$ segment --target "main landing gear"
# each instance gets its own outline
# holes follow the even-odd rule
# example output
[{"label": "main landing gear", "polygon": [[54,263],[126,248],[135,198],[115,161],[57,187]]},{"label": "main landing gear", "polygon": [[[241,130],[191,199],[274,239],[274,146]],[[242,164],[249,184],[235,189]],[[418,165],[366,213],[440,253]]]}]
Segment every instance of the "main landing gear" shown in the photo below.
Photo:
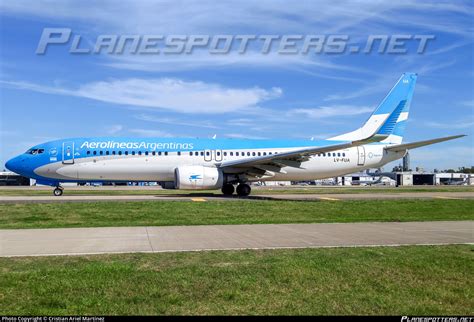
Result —
[{"label": "main landing gear", "polygon": [[63,188],[61,187],[56,187],[53,191],[54,196],[61,196],[63,193]]},{"label": "main landing gear", "polygon": [[223,185],[221,190],[223,194],[227,196],[231,196],[234,192],[235,190],[233,185],[229,183],[227,183]]},{"label": "main landing gear", "polygon": [[224,184],[221,190],[223,194],[227,196],[231,196],[234,192],[236,190],[238,196],[247,196],[249,195],[251,191],[251,187],[247,184],[243,183],[238,184],[237,189],[234,189],[234,185],[229,183],[225,183],[227,184]]},{"label": "main landing gear", "polygon": [[239,196],[247,196],[249,195],[251,191],[251,187],[247,184],[243,183],[240,183],[237,187],[236,191]]}]

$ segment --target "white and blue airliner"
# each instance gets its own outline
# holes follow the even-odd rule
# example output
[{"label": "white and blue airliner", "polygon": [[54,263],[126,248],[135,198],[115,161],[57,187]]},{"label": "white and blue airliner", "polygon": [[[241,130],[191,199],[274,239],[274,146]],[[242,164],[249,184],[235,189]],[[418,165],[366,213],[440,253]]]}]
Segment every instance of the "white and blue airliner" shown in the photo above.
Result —
[{"label": "white and blue airliner", "polygon": [[411,149],[465,136],[459,135],[402,144],[403,137],[417,77],[416,73],[404,73],[363,126],[353,131],[324,140],[269,140],[134,138],[100,137],[72,138],[52,141],[37,145],[6,163],[8,169],[24,176],[36,179],[37,183],[55,187],[54,195],[59,196],[63,194],[62,182],[109,182],[158,181],[165,188],[198,190],[203,189],[221,189],[225,195],[232,195],[236,189],[238,196],[248,196],[251,190],[249,182],[258,181],[294,181],[319,179],[339,176],[371,168],[377,168],[402,157]]}]

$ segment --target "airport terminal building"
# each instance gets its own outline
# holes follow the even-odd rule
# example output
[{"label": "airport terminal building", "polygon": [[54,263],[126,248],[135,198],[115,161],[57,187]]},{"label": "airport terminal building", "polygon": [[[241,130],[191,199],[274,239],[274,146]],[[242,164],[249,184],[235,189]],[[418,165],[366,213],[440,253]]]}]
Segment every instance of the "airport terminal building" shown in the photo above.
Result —
[{"label": "airport terminal building", "polygon": [[[311,185],[326,186],[355,186],[376,185],[399,186],[439,185],[474,185],[474,174],[464,173],[442,173],[411,171],[405,172],[392,172],[377,174],[377,172],[365,172],[350,174],[345,176],[304,182],[303,184]],[[0,172],[0,186],[36,186],[36,180],[25,177],[9,171]],[[112,185],[145,186],[154,186],[159,184],[156,182],[124,182],[122,183],[115,183]],[[275,182],[262,182],[261,185],[270,186],[287,186],[293,184],[302,184],[301,182],[279,181]],[[111,185],[113,183],[105,182],[103,183],[93,183],[93,185]],[[64,186],[76,186],[76,183],[68,183]]]}]

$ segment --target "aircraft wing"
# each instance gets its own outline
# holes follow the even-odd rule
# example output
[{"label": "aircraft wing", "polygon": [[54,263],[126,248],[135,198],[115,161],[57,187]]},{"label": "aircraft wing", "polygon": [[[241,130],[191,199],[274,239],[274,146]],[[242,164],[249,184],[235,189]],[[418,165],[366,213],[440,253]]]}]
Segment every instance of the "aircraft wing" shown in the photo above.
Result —
[{"label": "aircraft wing", "polygon": [[263,175],[267,172],[282,172],[281,168],[289,166],[291,167],[302,168],[301,163],[310,159],[312,155],[329,152],[380,141],[386,138],[386,136],[376,134],[366,139],[355,141],[339,142],[336,144],[331,144],[326,146],[310,147],[301,148],[286,152],[263,156],[252,157],[236,160],[226,161],[216,164],[216,166],[226,171],[233,172],[243,172],[250,170],[249,174],[259,175]]},{"label": "aircraft wing", "polygon": [[406,151],[407,150],[416,148],[433,144],[450,140],[455,139],[466,136],[467,135],[454,135],[456,136],[452,136],[434,139],[421,141],[410,143],[393,145],[391,146],[387,146],[385,149],[389,151],[398,152]]},{"label": "aircraft wing", "polygon": [[402,110],[403,105],[399,105],[381,122],[379,126],[370,133],[364,138],[350,141],[340,141],[323,146],[314,146],[304,147],[281,153],[263,156],[251,157],[237,160],[227,161],[216,163],[216,166],[227,172],[240,173],[245,172],[250,175],[254,175],[259,176],[267,174],[272,175],[276,172],[284,172],[280,169],[287,166],[301,168],[301,163],[308,160],[313,155],[320,153],[324,153],[339,150],[381,141],[387,138],[391,132],[389,129],[395,124]]}]

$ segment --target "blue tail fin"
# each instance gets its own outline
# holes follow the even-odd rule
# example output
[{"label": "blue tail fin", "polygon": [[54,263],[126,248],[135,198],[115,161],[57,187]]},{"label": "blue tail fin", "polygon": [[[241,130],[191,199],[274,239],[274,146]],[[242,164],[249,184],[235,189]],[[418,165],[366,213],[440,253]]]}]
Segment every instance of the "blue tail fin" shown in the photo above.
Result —
[{"label": "blue tail fin", "polygon": [[385,134],[389,136],[386,139],[381,142],[398,144],[402,143],[407,121],[408,121],[410,107],[413,95],[417,77],[417,74],[411,73],[404,73],[395,87],[396,91],[392,96],[389,100],[384,100],[383,104],[387,103],[393,105],[397,104],[395,111],[397,111],[398,116],[390,121],[385,123],[379,131],[385,131]]},{"label": "blue tail fin", "polygon": [[357,140],[368,136],[374,132],[388,137],[381,142],[388,143],[394,143],[398,144],[402,142],[404,132],[414,91],[417,75],[414,73],[404,73],[395,85],[362,127],[354,131],[340,135],[330,139],[337,140]]}]

